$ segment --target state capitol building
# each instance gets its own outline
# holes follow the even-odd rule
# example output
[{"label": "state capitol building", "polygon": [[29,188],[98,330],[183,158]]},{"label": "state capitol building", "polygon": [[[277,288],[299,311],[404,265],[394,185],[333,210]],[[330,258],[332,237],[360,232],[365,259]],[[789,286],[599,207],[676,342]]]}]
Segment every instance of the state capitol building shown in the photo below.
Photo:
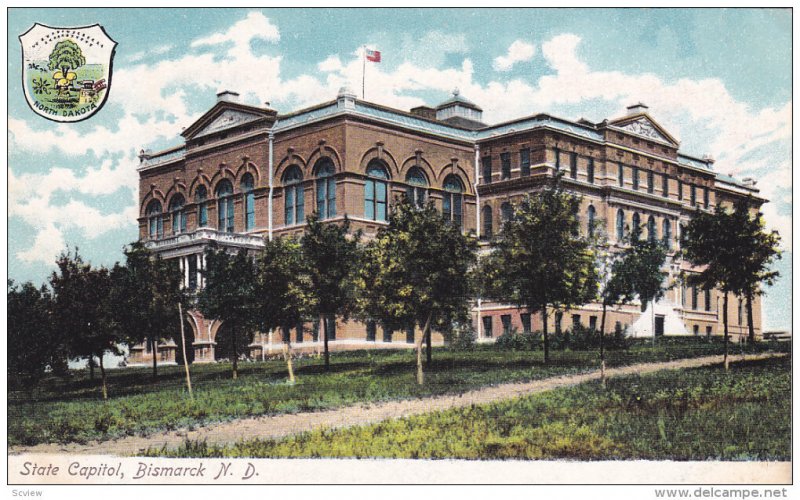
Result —
[{"label": "state capitol building", "polygon": [[[188,289],[202,288],[203,251],[211,242],[233,249],[259,250],[265,238],[302,235],[306,217],[315,211],[323,221],[340,222],[346,217],[369,239],[386,223],[393,202],[405,195],[418,204],[431,200],[446,218],[480,239],[484,249],[521,198],[546,186],[557,172],[562,173],[562,187],[582,198],[580,218],[585,231],[599,226],[613,246],[619,244],[633,225],[641,225],[645,236],[663,241],[670,250],[664,270],[670,283],[689,265],[673,258],[678,247],[680,227],[698,210],[710,210],[749,197],[757,206],[765,202],[752,179],[736,180],[713,170],[713,159],[680,152],[678,142],[648,114],[645,104],[632,105],[625,116],[594,122],[537,114],[493,125],[482,122],[482,108],[455,92],[437,107],[420,106],[405,112],[362,100],[343,88],[334,100],[282,115],[270,108],[241,104],[235,92],[219,92],[216,104],[182,132],[183,144],[160,152],[141,152],[139,172],[139,235],[148,248],[166,259],[177,259]],[[609,330],[620,328],[635,336],[664,335],[722,335],[721,294],[677,285],[643,313],[638,303],[608,311]],[[328,329],[331,350],[410,346],[419,330],[387,331],[372,323],[334,321]],[[541,317],[509,305],[475,300],[470,309],[479,341],[491,341],[508,330],[540,331]],[[226,327],[191,310],[187,322],[191,327],[194,362],[209,362],[220,356],[216,346]],[[549,331],[599,324],[600,304],[588,304],[579,308],[549,314]],[[132,347],[129,363],[145,363],[155,355],[161,362],[175,361],[175,344],[163,341],[153,354],[144,344]],[[320,325],[309,322],[289,332],[298,350],[318,350]],[[734,296],[729,309],[729,329],[734,338],[747,333],[745,302]],[[256,333],[248,355],[257,358],[280,348],[281,338]],[[757,337],[761,335],[761,300],[756,296],[752,306]],[[442,336],[434,332],[433,343],[442,342]]]}]

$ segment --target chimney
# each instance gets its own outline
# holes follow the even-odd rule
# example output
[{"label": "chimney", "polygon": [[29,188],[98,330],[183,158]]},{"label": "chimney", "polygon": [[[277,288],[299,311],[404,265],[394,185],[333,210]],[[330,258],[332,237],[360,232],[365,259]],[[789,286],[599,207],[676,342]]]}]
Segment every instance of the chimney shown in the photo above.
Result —
[{"label": "chimney", "polygon": [[635,104],[627,107],[628,112],[628,116],[639,114],[646,113],[649,108],[644,104],[640,102]]},{"label": "chimney", "polygon": [[228,90],[224,90],[216,94],[218,102],[238,102],[239,94],[236,92]]}]

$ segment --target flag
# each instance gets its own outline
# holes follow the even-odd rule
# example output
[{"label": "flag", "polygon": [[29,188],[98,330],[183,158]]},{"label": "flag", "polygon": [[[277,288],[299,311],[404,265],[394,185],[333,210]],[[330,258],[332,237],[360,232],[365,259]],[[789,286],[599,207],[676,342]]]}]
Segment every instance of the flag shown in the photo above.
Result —
[{"label": "flag", "polygon": [[377,63],[381,62],[381,55],[380,51],[366,49],[366,60]]}]

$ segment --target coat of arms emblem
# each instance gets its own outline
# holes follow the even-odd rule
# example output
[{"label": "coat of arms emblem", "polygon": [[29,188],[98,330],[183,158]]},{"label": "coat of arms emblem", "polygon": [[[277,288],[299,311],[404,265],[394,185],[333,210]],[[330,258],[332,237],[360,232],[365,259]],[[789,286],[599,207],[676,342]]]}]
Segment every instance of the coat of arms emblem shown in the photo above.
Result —
[{"label": "coat of arms emblem", "polygon": [[45,118],[60,122],[76,122],[86,119],[98,111],[106,101],[110,89],[113,57],[117,43],[108,36],[102,26],[96,24],[91,26],[66,28],[52,27],[37,23],[19,37],[22,48],[23,70],[22,75],[25,97],[32,110]]}]

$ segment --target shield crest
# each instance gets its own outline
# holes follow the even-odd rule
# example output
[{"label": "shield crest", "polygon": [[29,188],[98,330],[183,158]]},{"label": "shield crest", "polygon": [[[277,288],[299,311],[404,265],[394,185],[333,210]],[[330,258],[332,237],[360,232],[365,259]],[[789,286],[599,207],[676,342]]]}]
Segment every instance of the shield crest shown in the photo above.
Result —
[{"label": "shield crest", "polygon": [[19,37],[22,49],[22,82],[26,101],[33,111],[48,119],[59,122],[76,122],[87,119],[100,110],[107,100],[111,85],[113,57],[117,43],[111,39],[100,24],[81,27],[52,27],[37,23]]}]

